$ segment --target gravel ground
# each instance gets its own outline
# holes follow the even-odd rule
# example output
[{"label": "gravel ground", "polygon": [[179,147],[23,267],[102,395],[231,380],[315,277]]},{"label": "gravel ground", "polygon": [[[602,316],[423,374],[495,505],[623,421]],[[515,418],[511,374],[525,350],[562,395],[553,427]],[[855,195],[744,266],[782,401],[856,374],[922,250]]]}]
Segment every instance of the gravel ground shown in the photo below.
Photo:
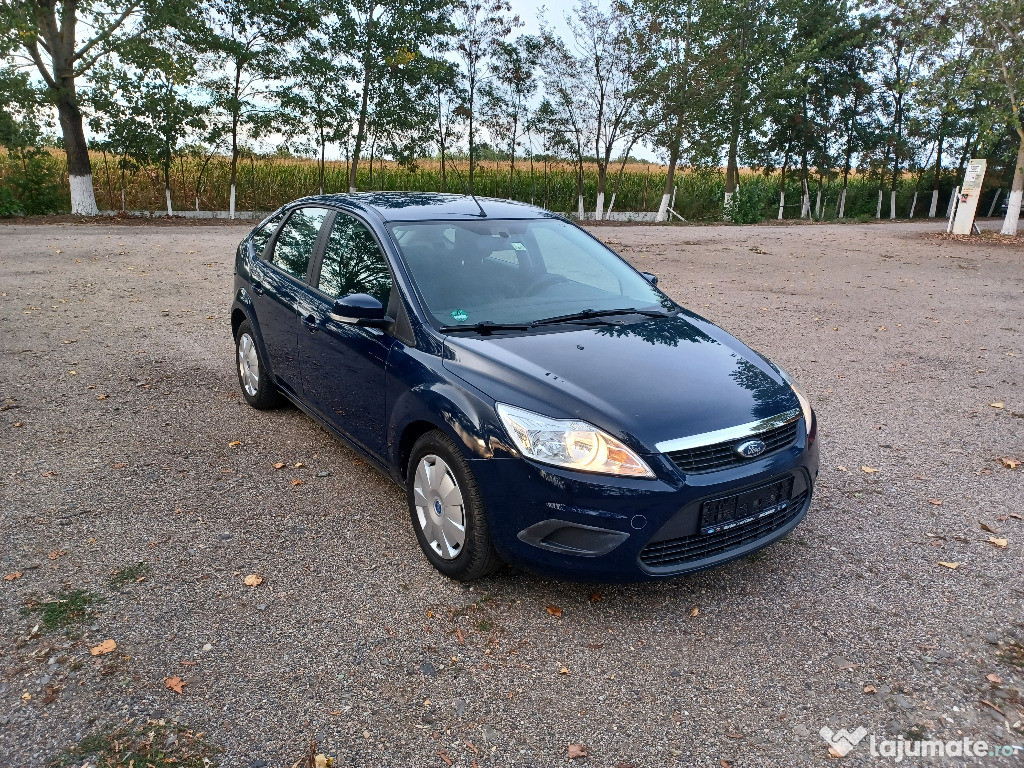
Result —
[{"label": "gravel ground", "polygon": [[[1014,244],[967,244],[939,239],[940,224],[600,228],[595,231],[641,268],[658,273],[667,292],[783,364],[806,385],[821,419],[822,471],[807,521],[788,538],[752,557],[706,573],[655,584],[599,587],[547,581],[510,568],[470,588],[444,579],[420,556],[400,491],[292,407],[265,414],[247,408],[237,391],[227,317],[234,246],[249,226],[0,225],[0,574],[23,574],[0,582],[0,766],[40,766],[93,731],[132,718],[166,718],[204,731],[227,767],[291,766],[313,740],[341,766],[552,766],[568,764],[570,743],[588,752],[574,766],[819,766],[829,759],[819,728],[866,728],[875,737],[981,738],[995,744],[1024,743],[1024,467],[1007,468],[1000,458],[1024,459],[1023,322],[1024,249]],[[73,588],[105,597],[81,628],[42,633],[35,605]],[[870,756],[866,739],[845,760],[856,766],[893,761]],[[112,573],[144,562],[127,584],[111,584]],[[92,657],[89,648],[115,639],[115,652]],[[1020,756],[981,760],[978,764],[1022,765]],[[180,695],[164,685],[175,675],[185,683]],[[249,573],[263,576],[256,588],[242,583]]]}]

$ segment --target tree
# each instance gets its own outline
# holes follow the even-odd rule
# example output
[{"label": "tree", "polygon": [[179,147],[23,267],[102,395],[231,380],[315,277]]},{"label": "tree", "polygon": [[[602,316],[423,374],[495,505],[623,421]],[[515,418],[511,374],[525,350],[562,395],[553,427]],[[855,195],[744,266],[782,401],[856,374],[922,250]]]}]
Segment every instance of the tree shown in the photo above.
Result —
[{"label": "tree", "polygon": [[323,195],[326,155],[326,146],[330,143],[346,141],[351,130],[356,102],[348,86],[348,81],[355,76],[356,68],[346,60],[344,37],[336,21],[328,20],[321,29],[300,43],[296,52],[288,61],[281,76],[289,75],[276,92],[283,115],[284,128],[289,136],[311,137],[318,164],[318,190]]},{"label": "tree", "polygon": [[1024,99],[1024,11],[1020,3],[1001,3],[994,0],[975,0],[973,6],[978,25],[977,39],[979,47],[983,52],[982,66],[995,75],[994,80],[998,83],[1004,105],[1008,108],[1010,124],[1018,137],[1019,143],[1005,219],[1000,232],[1005,235],[1016,235],[1024,194]]},{"label": "tree", "polygon": [[667,221],[677,167],[682,160],[709,159],[718,155],[711,128],[718,97],[711,74],[717,50],[714,26],[710,24],[705,0],[639,0],[633,8],[633,24],[646,30],[652,40],[651,49],[655,57],[654,65],[641,91],[642,108],[650,118],[650,136],[655,146],[665,153],[668,165],[663,193],[656,216],[657,221]]},{"label": "tree", "polygon": [[57,109],[68,169],[72,214],[93,215],[98,213],[93,186],[91,166],[78,87],[82,78],[97,64],[132,41],[143,38],[154,29],[164,26],[165,18],[186,12],[184,6],[152,3],[148,0],[60,0],[0,0],[0,49],[15,50],[34,67],[45,85],[47,96]]},{"label": "tree", "polygon": [[469,160],[469,190],[474,190],[476,135],[476,104],[477,90],[488,76],[487,65],[488,57],[498,44],[510,35],[513,29],[523,25],[517,16],[509,16],[512,8],[507,0],[456,0],[453,7],[456,28],[455,47],[464,67],[465,85],[464,91],[466,99],[463,112],[468,126]]},{"label": "tree", "polygon": [[170,168],[174,157],[190,135],[200,135],[206,128],[203,108],[190,100],[188,90],[197,73],[195,56],[177,35],[167,30],[149,40],[137,40],[124,44],[116,60],[111,59],[98,65],[93,72],[90,104],[97,114],[90,122],[90,128],[106,136],[107,145],[118,150],[123,171],[131,164],[144,165],[152,162],[160,166],[163,179],[167,214],[173,214],[170,186]]},{"label": "tree", "polygon": [[[608,169],[616,148],[644,130],[646,123],[643,118],[641,82],[650,70],[649,43],[630,34],[624,7],[614,6],[607,14],[600,11],[593,0],[579,0],[571,15],[565,15],[571,35],[570,42],[563,41],[546,25],[542,26],[544,54],[541,60],[546,91],[552,96],[551,103],[580,136],[583,144],[593,149],[597,164],[596,219],[603,219]],[[581,145],[578,155],[581,168],[583,158]]]},{"label": "tree", "polygon": [[[376,125],[386,130],[386,116],[390,115],[405,121],[408,117],[400,108],[405,94],[413,88],[422,87],[436,70],[436,60],[429,52],[444,48],[444,39],[454,31],[450,21],[450,0],[353,0],[338,7],[335,11],[347,26],[346,38],[348,47],[356,61],[358,106],[353,149],[349,171],[349,191],[356,192],[358,167],[374,114],[378,116]],[[429,106],[422,104],[406,104],[415,108],[417,121],[429,114],[431,125],[437,114]]]},{"label": "tree", "polygon": [[266,126],[273,79],[281,72],[288,44],[301,37],[317,20],[315,9],[303,0],[204,0],[202,23],[188,30],[194,46],[211,58],[210,69],[219,73],[206,83],[213,99],[212,107],[223,114],[231,144],[229,214],[234,219],[240,130],[247,129],[257,136]]},{"label": "tree", "polygon": [[507,148],[510,166],[509,179],[509,198],[512,194],[516,156],[521,140],[526,135],[529,113],[529,104],[539,85],[535,75],[535,63],[539,54],[541,43],[539,39],[522,34],[514,42],[496,41],[491,61],[492,77],[481,89],[483,121],[496,145]]}]

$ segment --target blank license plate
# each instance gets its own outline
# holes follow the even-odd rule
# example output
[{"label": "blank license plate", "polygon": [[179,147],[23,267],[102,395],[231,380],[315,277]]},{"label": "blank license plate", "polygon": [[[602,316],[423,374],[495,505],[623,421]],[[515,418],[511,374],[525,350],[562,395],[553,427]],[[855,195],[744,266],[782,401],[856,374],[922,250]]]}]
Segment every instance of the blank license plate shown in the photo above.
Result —
[{"label": "blank license plate", "polygon": [[793,480],[791,477],[784,480],[741,493],[706,501],[701,505],[700,533],[709,534],[728,529],[785,510],[791,502]]}]

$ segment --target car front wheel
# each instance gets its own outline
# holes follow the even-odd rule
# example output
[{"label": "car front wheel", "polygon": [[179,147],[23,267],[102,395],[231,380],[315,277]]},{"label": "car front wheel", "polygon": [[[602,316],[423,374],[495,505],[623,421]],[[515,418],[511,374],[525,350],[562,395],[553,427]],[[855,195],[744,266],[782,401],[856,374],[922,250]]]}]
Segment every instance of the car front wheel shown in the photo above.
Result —
[{"label": "car front wheel", "polygon": [[499,569],[502,563],[491,541],[486,515],[475,479],[458,449],[447,436],[435,431],[426,434],[417,441],[411,453],[406,484],[411,519],[419,543],[427,558],[436,569],[453,579],[467,581],[483,577]]},{"label": "car front wheel", "polygon": [[281,404],[281,395],[272,382],[261,357],[250,322],[246,320],[239,327],[236,336],[236,370],[243,396],[249,405],[260,410],[269,410]]}]

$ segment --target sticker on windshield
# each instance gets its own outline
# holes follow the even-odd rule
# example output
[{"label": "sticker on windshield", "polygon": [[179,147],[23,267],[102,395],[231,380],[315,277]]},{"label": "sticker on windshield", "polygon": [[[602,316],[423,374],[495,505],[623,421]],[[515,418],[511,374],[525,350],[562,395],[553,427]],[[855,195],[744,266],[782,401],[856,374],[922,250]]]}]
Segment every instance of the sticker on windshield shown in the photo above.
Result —
[{"label": "sticker on windshield", "polygon": [[464,322],[468,319],[468,315],[465,310],[460,309],[456,309],[451,312],[451,317],[457,322]]},{"label": "sticker on windshield", "polygon": [[516,242],[511,243],[512,248],[518,251],[527,251],[526,247],[522,243]]}]

